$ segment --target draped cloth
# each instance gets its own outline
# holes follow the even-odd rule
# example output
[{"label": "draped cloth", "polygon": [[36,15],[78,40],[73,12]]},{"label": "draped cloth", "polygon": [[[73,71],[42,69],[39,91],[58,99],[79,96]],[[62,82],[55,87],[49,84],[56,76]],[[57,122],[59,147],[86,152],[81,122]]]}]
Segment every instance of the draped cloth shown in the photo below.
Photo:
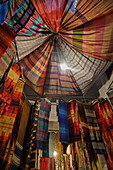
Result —
[{"label": "draped cloth", "polygon": [[61,169],[64,170],[70,170],[70,159],[69,155],[65,154],[62,154],[60,158],[61,165]]},{"label": "draped cloth", "polygon": [[16,36],[15,32],[14,32],[5,24],[1,25],[0,26],[0,59],[2,57],[6,50],[11,44],[15,38]]},{"label": "draped cloth", "polygon": [[80,168],[84,168],[84,170],[91,170],[90,160],[88,151],[86,147],[86,143],[82,140],[80,141],[75,142],[75,149],[76,157],[77,167]]},{"label": "draped cloth", "polygon": [[[3,84],[1,88],[2,92],[1,94],[0,92],[0,99],[5,103],[10,104],[13,96],[14,95],[14,91],[18,80],[20,76],[20,70],[18,65],[14,63],[11,65],[11,67],[5,79],[4,86]],[[2,112],[2,109],[1,110]]]},{"label": "draped cloth", "polygon": [[106,154],[106,150],[104,145],[100,131],[100,130],[96,116],[93,106],[84,104],[78,103],[78,112],[80,116],[81,132],[82,130],[84,141],[89,143],[89,149],[91,149],[93,153],[100,154]]},{"label": "draped cloth", "polygon": [[32,116],[31,120],[30,135],[28,142],[27,151],[25,163],[25,169],[33,169],[31,168],[35,169],[35,164],[36,156],[35,158],[36,152],[36,145],[35,147],[36,139],[36,133],[38,122],[39,109],[38,106],[39,108],[38,103],[40,101],[36,100],[36,102],[35,102]]},{"label": "draped cloth", "polygon": [[21,98],[22,102],[22,114],[19,128],[17,138],[14,152],[10,168],[10,170],[16,169],[15,170],[19,168],[21,165],[20,166],[22,156],[23,146],[24,139],[27,125],[28,121],[29,114],[30,110],[30,107],[28,103],[24,98],[24,97]]},{"label": "draped cloth", "polygon": [[37,149],[46,150],[47,148],[47,144],[48,130],[48,126],[49,116],[50,108],[51,104],[50,103],[45,101],[42,101],[41,100],[39,113],[38,120],[36,135],[36,147]]},{"label": "draped cloth", "polygon": [[0,24],[4,22],[6,20],[6,16],[8,8],[8,1],[4,2],[1,3],[0,1]]},{"label": "draped cloth", "polygon": [[110,105],[108,101],[103,101],[105,102],[99,103],[99,102],[94,105],[94,107],[97,117],[101,132],[102,136],[106,149],[108,157],[107,163],[108,161],[108,167],[112,169],[113,161],[113,112]]},{"label": "draped cloth", "polygon": [[40,161],[40,163],[39,170],[45,170],[43,169],[47,170],[48,159],[50,158],[42,158],[41,156]]},{"label": "draped cloth", "polygon": [[62,143],[69,144],[69,131],[68,122],[67,107],[67,103],[64,102],[59,100],[58,105],[58,116],[59,126],[60,142]]},{"label": "draped cloth", "polygon": [[3,55],[0,59],[0,78],[2,79],[3,76],[9,65],[11,61],[14,57],[16,53],[16,50],[13,44],[11,44],[7,49]]},{"label": "draped cloth", "polygon": [[[18,75],[15,74],[15,78],[12,76],[15,79],[12,79],[12,81],[9,87],[14,90],[11,96],[12,98],[11,103],[3,108],[3,111],[1,115],[0,113],[0,127],[1,125],[0,132],[0,157],[2,162],[2,166],[4,169],[8,169],[10,165],[12,158],[14,150],[17,137],[18,130],[20,122],[22,111],[22,104],[21,99],[20,101],[22,95],[24,84],[25,83],[21,80],[18,80],[16,85],[14,89],[13,82],[15,83],[15,81],[18,76],[19,79]],[[5,78],[8,80],[8,76]],[[15,67],[16,69],[16,64]],[[10,81],[10,76],[9,79]],[[8,90],[7,93],[8,95]],[[2,98],[3,100],[3,95]],[[8,85],[8,81],[7,82]],[[5,97],[7,97],[6,95]],[[11,74],[10,75],[11,77]]]},{"label": "draped cloth", "polygon": [[78,114],[77,109],[77,105],[75,100],[70,102],[69,102],[67,106],[68,117],[69,129],[69,142],[72,143],[81,139],[81,137],[79,125]]},{"label": "draped cloth", "polygon": [[47,170],[56,170],[55,159],[53,158],[48,158],[47,166]]}]

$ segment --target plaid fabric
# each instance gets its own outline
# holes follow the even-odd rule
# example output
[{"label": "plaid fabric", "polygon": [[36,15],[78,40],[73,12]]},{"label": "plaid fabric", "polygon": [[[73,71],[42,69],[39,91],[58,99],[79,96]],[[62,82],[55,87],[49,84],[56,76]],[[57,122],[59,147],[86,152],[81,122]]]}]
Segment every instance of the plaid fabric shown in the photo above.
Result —
[{"label": "plaid fabric", "polygon": [[[76,81],[76,83],[82,92],[83,93],[85,93],[95,81],[97,79],[106,71],[111,64],[111,62],[104,61],[94,58],[93,58],[81,53],[78,51],[72,48],[70,47],[72,46],[67,45],[64,41],[59,38],[57,41],[58,46],[59,50],[62,55],[62,58],[65,58],[65,62],[70,69],[71,67],[71,70],[73,77]],[[64,61],[60,62],[63,63],[63,62]]]},{"label": "plaid fabric", "polygon": [[22,157],[23,145],[25,134],[28,120],[30,109],[30,107],[26,100],[22,97],[22,114],[20,123],[17,137],[15,148],[14,153],[12,158],[11,167],[10,165],[10,170],[17,169],[20,167],[21,157]]},{"label": "plaid fabric", "polygon": [[39,35],[33,36],[28,36],[30,37],[26,36],[17,36],[16,38],[16,42],[18,50],[19,60],[21,60],[21,59],[29,54],[35,50],[45,42],[51,35],[50,33],[50,35],[40,36]]},{"label": "plaid fabric", "polygon": [[65,6],[66,0],[56,0],[58,1],[54,0],[46,1],[35,0],[31,0],[37,11],[44,21],[49,27],[52,31],[57,32],[58,32],[60,25],[60,24],[62,17],[63,11]]},{"label": "plaid fabric", "polygon": [[85,115],[86,117],[88,127],[90,135],[92,147],[94,151],[94,153],[106,154],[106,152],[104,144],[102,140],[102,136],[101,135],[100,130],[96,116],[93,106],[84,104]]},{"label": "plaid fabric", "polygon": [[101,132],[102,136],[106,149],[108,156],[108,164],[109,168],[113,169],[112,168],[113,162],[113,112],[110,105],[108,101],[104,101],[103,103],[99,103],[99,102],[94,105],[94,107],[97,117]]},{"label": "plaid fabric", "polygon": [[2,57],[6,50],[11,44],[16,36],[16,34],[8,27],[4,24],[2,25],[0,25],[0,59]]},{"label": "plaid fabric", "polygon": [[30,136],[27,148],[27,155],[26,153],[27,157],[26,155],[25,168],[28,169],[33,169],[31,168],[35,169],[35,159],[36,149],[35,145],[36,139],[36,134],[38,119],[39,110],[38,107],[38,101],[37,99],[34,105],[34,108],[32,116],[30,132]]},{"label": "plaid fabric", "polygon": [[79,126],[78,114],[77,110],[77,106],[76,101],[72,101],[68,103],[67,107],[68,117],[69,131],[69,142],[72,143],[75,141],[77,141],[81,139],[81,136]]},{"label": "plaid fabric", "polygon": [[96,116],[93,106],[84,104],[78,103],[78,112],[80,116],[80,122],[81,130],[83,135],[84,141],[89,143],[88,145],[88,149],[94,153],[102,154],[106,154],[106,150],[101,136],[100,130]]},{"label": "plaid fabric", "polygon": [[47,135],[48,129],[48,121],[49,119],[50,105],[51,107],[50,103],[49,103],[45,101],[41,101],[40,106],[38,121],[36,136],[36,147],[37,149],[46,150],[47,148],[47,141],[48,133]]},{"label": "plaid fabric", "polygon": [[50,42],[48,41],[45,43],[39,48],[32,53],[30,54],[22,60],[20,62],[21,66],[23,70],[23,74],[27,84],[40,95],[42,95],[43,91],[43,89],[46,73],[49,60],[52,48],[53,48],[52,44],[48,43]]},{"label": "plaid fabric", "polygon": [[64,102],[59,100],[58,107],[58,115],[59,127],[60,141],[62,143],[69,144],[69,133],[68,122],[67,107],[67,103]]},{"label": "plaid fabric", "polygon": [[96,58],[113,61],[112,52],[112,46],[113,38],[112,34],[113,26],[113,22],[112,18],[113,14],[113,3],[111,3],[111,0],[105,1],[107,0],[101,1],[97,0],[93,1],[92,0],[86,1],[76,0],[78,1],[70,1],[70,0],[66,3],[65,8],[63,13],[61,25],[59,30],[60,36],[62,36],[63,40],[80,52],[81,52],[90,56]]},{"label": "plaid fabric", "polygon": [[6,51],[0,59],[0,77],[1,79],[7,69],[11,61],[15,55],[16,51],[15,47],[14,47],[12,43],[7,49]]},{"label": "plaid fabric", "polygon": [[7,25],[11,28],[13,28],[16,33],[18,33],[19,36],[20,34],[33,36],[37,34],[41,34],[39,35],[46,34],[48,32],[50,32],[48,27],[44,22],[38,13],[30,0],[23,0],[14,14],[11,18],[7,23]]},{"label": "plaid fabric", "polygon": [[61,47],[60,46],[57,39],[59,37],[54,38],[53,41],[55,41],[52,52],[51,53],[51,58],[50,56],[47,72],[45,82],[43,95],[46,96],[58,96],[77,95],[81,95],[81,92],[76,82],[76,81],[73,76],[71,71],[69,70],[62,70],[60,64],[65,63],[65,61],[63,57],[62,53],[59,47]]},{"label": "plaid fabric", "polygon": [[8,1],[1,3],[0,1],[0,24],[4,22],[6,19],[6,15],[8,8]]},{"label": "plaid fabric", "polygon": [[14,90],[14,94],[13,92],[11,103],[8,106],[4,108],[3,113],[4,114],[0,116],[0,152],[1,164],[4,169],[8,169],[10,165],[12,158],[15,146],[18,130],[21,116],[22,110],[22,102],[21,104],[20,100],[22,93],[24,85],[24,82],[20,80],[19,79]]}]

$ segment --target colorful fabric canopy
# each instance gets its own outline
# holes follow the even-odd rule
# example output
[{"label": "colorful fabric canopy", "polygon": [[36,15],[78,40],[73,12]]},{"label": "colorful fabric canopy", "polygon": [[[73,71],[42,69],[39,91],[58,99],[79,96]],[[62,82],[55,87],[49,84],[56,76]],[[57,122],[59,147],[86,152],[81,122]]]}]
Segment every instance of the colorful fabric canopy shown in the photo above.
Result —
[{"label": "colorful fabric canopy", "polygon": [[[45,97],[50,96],[81,95],[85,93],[90,87],[108,68],[111,64],[113,60],[113,19],[113,4],[112,0],[102,0],[104,1],[96,0],[91,0],[87,1],[81,0],[48,0],[44,1],[36,0],[10,0],[9,5],[6,9],[4,6],[3,11],[4,12],[0,11],[0,16],[4,14],[4,18],[0,19],[0,23],[4,23],[17,34],[16,43],[21,67],[22,67],[24,78],[27,84],[36,92],[40,95]],[[60,66],[64,63],[67,65],[67,70],[62,70]],[[3,0],[0,3],[1,7],[7,3],[7,1]],[[9,15],[11,10],[12,15],[13,16]]]}]

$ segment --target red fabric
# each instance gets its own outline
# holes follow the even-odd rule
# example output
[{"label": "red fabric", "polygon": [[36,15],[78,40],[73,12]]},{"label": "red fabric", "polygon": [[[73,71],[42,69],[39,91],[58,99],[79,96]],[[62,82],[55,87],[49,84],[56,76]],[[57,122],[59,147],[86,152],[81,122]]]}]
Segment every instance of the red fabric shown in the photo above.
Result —
[{"label": "red fabric", "polygon": [[5,25],[7,24],[2,24],[4,25],[0,25],[0,59],[2,57],[6,50],[10,45],[13,41],[15,39],[16,35],[8,26]]},{"label": "red fabric", "polygon": [[111,170],[113,167],[113,112],[110,105],[108,101],[104,101],[103,103],[99,103],[99,102],[94,105],[94,108],[97,116],[98,122],[100,126],[100,129],[102,134],[103,140],[105,144],[106,149],[108,156],[108,161],[107,159],[108,166]]}]

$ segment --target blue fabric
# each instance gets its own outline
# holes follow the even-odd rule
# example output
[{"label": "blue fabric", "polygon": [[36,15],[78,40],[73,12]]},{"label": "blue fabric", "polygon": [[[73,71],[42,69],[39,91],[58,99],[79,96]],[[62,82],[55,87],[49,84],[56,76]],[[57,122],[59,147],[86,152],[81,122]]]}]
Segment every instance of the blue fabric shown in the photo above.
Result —
[{"label": "blue fabric", "polygon": [[59,126],[59,130],[60,142],[62,143],[69,144],[69,131],[68,122],[67,107],[67,103],[63,102],[64,101],[59,101],[58,106],[58,116]]},{"label": "blue fabric", "polygon": [[6,15],[8,8],[8,1],[5,2],[1,4],[0,5],[0,24],[3,23],[6,19]]}]

